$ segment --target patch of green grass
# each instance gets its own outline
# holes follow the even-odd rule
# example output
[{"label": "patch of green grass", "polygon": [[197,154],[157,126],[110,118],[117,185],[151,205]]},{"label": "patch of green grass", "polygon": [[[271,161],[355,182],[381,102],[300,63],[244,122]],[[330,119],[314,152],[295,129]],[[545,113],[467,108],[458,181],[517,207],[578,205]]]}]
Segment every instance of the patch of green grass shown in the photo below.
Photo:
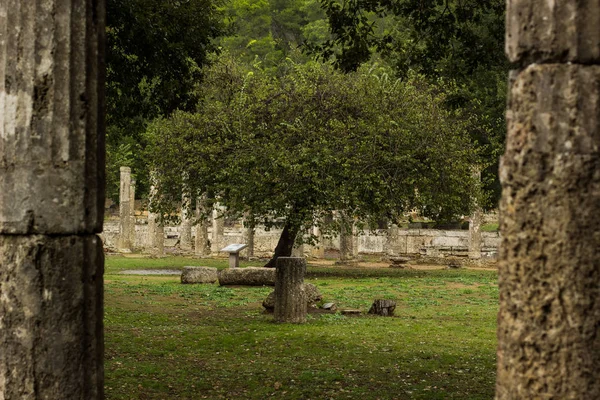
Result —
[{"label": "patch of green grass", "polygon": [[490,224],[486,224],[482,225],[481,230],[485,232],[495,232],[499,230],[499,223],[488,223]]},{"label": "patch of green grass", "polygon": [[[269,397],[282,399],[490,399],[494,397],[496,336],[495,331],[498,296],[496,271],[449,270],[343,269],[310,267],[307,281],[318,286],[326,301],[336,303],[339,308],[358,308],[366,312],[375,298],[387,298],[397,300],[395,317],[377,317],[364,314],[355,318],[339,314],[310,314],[306,325],[274,324],[272,315],[262,313],[261,302],[273,288],[267,287],[221,287],[217,285],[181,285],[175,276],[132,276],[113,274],[106,277],[105,294],[106,399],[263,399]],[[115,262],[110,271],[131,268]],[[177,265],[178,260],[162,259],[170,265]],[[204,260],[197,260],[203,265],[210,265]]]}]

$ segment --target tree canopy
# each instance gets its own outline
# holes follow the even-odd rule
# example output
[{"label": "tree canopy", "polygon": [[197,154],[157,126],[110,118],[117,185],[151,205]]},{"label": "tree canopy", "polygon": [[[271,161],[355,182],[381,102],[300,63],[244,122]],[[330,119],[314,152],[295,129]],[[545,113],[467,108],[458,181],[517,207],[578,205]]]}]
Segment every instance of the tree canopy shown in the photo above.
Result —
[{"label": "tree canopy", "polygon": [[[504,111],[506,100],[506,77],[509,67],[504,51],[505,2],[501,0],[482,1],[472,0],[358,0],[354,1],[320,0],[329,20],[332,38],[316,49],[326,59],[333,57],[337,66],[344,71],[353,71],[376,53],[393,66],[397,76],[401,77],[412,71],[425,75],[433,83],[440,79],[457,83],[446,99],[447,106],[477,117],[479,122],[471,127],[471,137],[477,142],[487,146],[483,156],[487,159],[497,159],[503,147],[505,130]],[[484,175],[493,182],[497,169],[497,164],[492,163]],[[497,182],[489,185],[488,189],[500,190]]]},{"label": "tree canopy", "polygon": [[227,213],[238,217],[244,215],[267,226],[284,225],[284,233],[275,256],[288,255],[298,232],[322,223],[323,217],[335,209],[365,221],[386,217],[396,221],[406,212],[417,209],[425,216],[445,221],[469,213],[474,200],[480,195],[473,173],[478,161],[477,152],[467,134],[470,120],[457,111],[450,111],[444,107],[445,95],[416,74],[405,80],[394,79],[385,68],[367,68],[348,74],[336,71],[331,64],[314,62],[299,65],[288,59],[279,77],[256,68],[247,69],[231,59],[223,58],[207,71],[200,108],[196,113],[176,112],[172,118],[155,121],[149,130],[153,164],[161,183],[163,213],[179,199],[184,185],[195,194],[212,193],[227,209]]}]

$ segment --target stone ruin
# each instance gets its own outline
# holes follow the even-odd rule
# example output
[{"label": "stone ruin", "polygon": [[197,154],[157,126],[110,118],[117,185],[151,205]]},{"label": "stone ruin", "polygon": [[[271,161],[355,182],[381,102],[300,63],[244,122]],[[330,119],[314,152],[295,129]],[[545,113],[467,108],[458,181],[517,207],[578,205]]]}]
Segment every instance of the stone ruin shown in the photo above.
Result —
[{"label": "stone ruin", "polygon": [[[159,226],[156,215],[133,209],[135,202],[132,196],[135,190],[131,178],[131,170],[127,167],[121,167],[121,197],[119,219],[105,221],[102,237],[106,247],[112,251],[125,252],[137,251],[161,256],[166,251],[202,256],[219,255],[222,248],[233,243],[246,243],[250,245],[241,253],[245,258],[255,256],[270,257],[281,233],[280,229],[267,230],[259,225],[251,229],[244,225],[243,221],[230,221],[226,224],[224,218],[220,217],[221,206],[216,206],[209,220],[193,225],[191,217],[187,213],[190,198],[187,194],[182,195],[181,224],[176,226]],[[312,234],[319,239],[315,246],[305,245],[295,247],[293,255],[320,258],[334,254],[343,263],[354,261],[361,255],[375,255],[393,257],[401,256],[437,258],[453,258],[496,260],[501,239],[498,232],[481,232],[483,217],[480,210],[476,210],[470,220],[469,230],[449,230],[414,228],[410,229],[402,229],[394,225],[387,229],[379,229],[373,232],[367,231],[359,233],[355,224],[348,224],[353,228],[343,228],[335,238],[324,237],[318,227],[314,227]],[[335,218],[345,218],[340,212]]]},{"label": "stone ruin", "polygon": [[[36,2],[0,2],[0,399],[103,399],[103,250],[98,234],[102,231],[104,184],[104,1],[71,0],[52,3],[53,7],[36,6]],[[600,324],[600,276],[597,251],[600,246],[600,226],[597,217],[600,210],[600,3],[590,0],[576,1],[508,0],[506,50],[515,69],[510,75],[507,148],[500,167],[503,190],[501,229],[503,233],[499,267],[500,308],[498,322],[498,366],[496,394],[497,400],[544,398],[594,399],[600,397],[600,345],[597,337]],[[303,310],[278,311],[274,313],[302,321]],[[299,288],[302,266],[290,281],[290,287]]]}]

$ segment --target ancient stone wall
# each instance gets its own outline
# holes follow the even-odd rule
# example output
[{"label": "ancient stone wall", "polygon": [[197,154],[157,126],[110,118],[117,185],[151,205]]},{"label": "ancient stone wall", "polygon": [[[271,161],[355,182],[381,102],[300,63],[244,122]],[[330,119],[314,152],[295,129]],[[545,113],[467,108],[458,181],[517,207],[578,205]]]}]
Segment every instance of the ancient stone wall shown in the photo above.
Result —
[{"label": "ancient stone wall", "polygon": [[[366,232],[357,236],[358,254],[405,255],[421,255],[431,257],[445,257],[452,256],[467,257],[469,250],[469,231],[464,230],[458,231],[426,229],[398,229],[394,230],[380,230],[373,232]],[[281,230],[275,229],[268,231],[261,227],[257,227],[254,236],[254,252],[256,256],[267,256],[271,254],[277,243]],[[494,260],[497,256],[500,237],[498,232],[482,232],[481,257]],[[223,247],[229,244],[238,243],[245,243],[246,234],[243,226],[237,227],[225,227],[221,241]],[[138,218],[134,243],[134,248],[138,251],[148,251],[147,246],[148,227],[144,218]],[[111,220],[106,222],[102,236],[107,248],[115,249],[119,234],[118,221]],[[164,230],[165,234],[165,248],[175,249],[180,241],[181,226],[166,226]],[[339,251],[339,237],[325,239],[321,246],[330,254]],[[308,256],[315,254],[313,247],[306,245],[303,253]],[[196,237],[196,226],[192,226],[192,238]],[[208,237],[212,237],[212,227],[208,226]]]}]

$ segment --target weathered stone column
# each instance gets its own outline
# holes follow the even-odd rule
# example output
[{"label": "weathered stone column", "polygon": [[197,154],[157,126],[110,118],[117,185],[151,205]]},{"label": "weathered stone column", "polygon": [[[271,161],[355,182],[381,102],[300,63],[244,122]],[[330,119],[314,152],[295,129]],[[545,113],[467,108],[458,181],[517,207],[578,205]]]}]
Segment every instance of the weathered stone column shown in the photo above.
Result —
[{"label": "weathered stone column", "polygon": [[352,225],[351,235],[353,236],[351,237],[352,243],[352,250],[351,254],[354,259],[357,259],[359,255],[359,230],[356,224],[355,220]]},{"label": "weathered stone column", "polygon": [[304,257],[304,253],[305,249],[304,243],[300,244],[295,244],[292,250],[292,256],[295,257]]},{"label": "weathered stone column", "polygon": [[498,350],[497,399],[600,399],[600,259],[598,255],[600,242],[600,65],[600,3],[591,0],[555,2],[536,0],[509,0],[507,15],[507,49],[510,60],[522,68],[511,73],[509,106],[507,113],[507,145],[500,169],[503,192],[501,207],[501,224],[502,240],[499,269],[500,307],[498,322]]},{"label": "weathered stone column", "polygon": [[[476,202],[476,206],[469,219],[468,256],[471,259],[481,259],[482,232],[481,234],[482,218],[482,211],[477,201]],[[481,180],[481,173],[478,169],[473,175],[474,178],[479,181]]]},{"label": "weathered stone column", "polygon": [[313,257],[321,259],[325,257],[325,248],[323,238],[320,227],[319,226],[315,226],[314,225],[312,234],[317,238],[317,243],[311,247],[310,251],[310,255]]},{"label": "weathered stone column", "polygon": [[148,215],[148,240],[150,253],[157,256],[162,256],[164,253],[164,228],[159,214],[152,211],[153,205],[154,207],[158,194],[158,185],[156,173],[152,172],[150,174],[150,185],[149,202],[148,206],[149,210]]},{"label": "weathered stone column", "polygon": [[120,167],[120,183],[119,206],[119,217],[120,215],[119,231],[118,250],[121,252],[131,252],[131,240],[130,236],[131,232],[130,226],[131,222],[131,209],[130,202],[131,192],[130,194],[131,186],[131,169],[128,167]]},{"label": "weathered stone column", "polygon": [[243,238],[242,242],[248,245],[247,249],[242,250],[243,258],[249,259],[254,256],[254,242],[255,230],[254,225],[248,222],[247,219],[244,219],[243,224]]},{"label": "weathered stone column", "polygon": [[103,399],[103,249],[97,233],[102,231],[104,200],[104,67],[103,62],[104,2],[78,0],[55,2],[14,1],[0,0],[0,399],[13,400]]},{"label": "weathered stone column", "polygon": [[191,230],[192,226],[191,203],[191,193],[184,191],[182,195],[181,217],[180,234],[180,246],[181,250],[188,251],[192,251],[192,237]]},{"label": "weathered stone column", "polygon": [[209,222],[205,216],[204,217],[203,208],[206,200],[202,197],[198,197],[196,203],[196,213],[197,223],[196,227],[195,248],[195,255],[200,257],[204,257],[210,255],[210,250],[208,232],[208,224]]},{"label": "weathered stone column", "polygon": [[276,277],[274,295],[275,296],[274,317],[276,322],[301,323],[306,322],[307,306],[306,295],[304,289],[304,276],[306,272],[306,259],[297,257],[279,257],[276,262]]},{"label": "weathered stone column", "polygon": [[471,259],[481,259],[481,251],[482,235],[481,231],[482,219],[482,213],[481,208],[476,208],[469,219],[469,244],[468,257]]},{"label": "weathered stone column", "polygon": [[216,202],[212,215],[212,224],[211,247],[211,252],[217,254],[223,246],[224,237],[224,218],[219,215],[220,205]]},{"label": "weathered stone column", "polygon": [[354,247],[355,243],[353,231],[354,231],[353,224],[347,216],[341,215],[339,238],[340,245],[339,243],[340,261],[347,261],[355,258],[355,251]]},{"label": "weathered stone column", "polygon": [[136,181],[135,179],[131,179],[130,192],[130,196],[129,200],[130,208],[129,212],[130,214],[129,231],[130,249],[133,251],[135,247],[136,229],[135,203]]}]

